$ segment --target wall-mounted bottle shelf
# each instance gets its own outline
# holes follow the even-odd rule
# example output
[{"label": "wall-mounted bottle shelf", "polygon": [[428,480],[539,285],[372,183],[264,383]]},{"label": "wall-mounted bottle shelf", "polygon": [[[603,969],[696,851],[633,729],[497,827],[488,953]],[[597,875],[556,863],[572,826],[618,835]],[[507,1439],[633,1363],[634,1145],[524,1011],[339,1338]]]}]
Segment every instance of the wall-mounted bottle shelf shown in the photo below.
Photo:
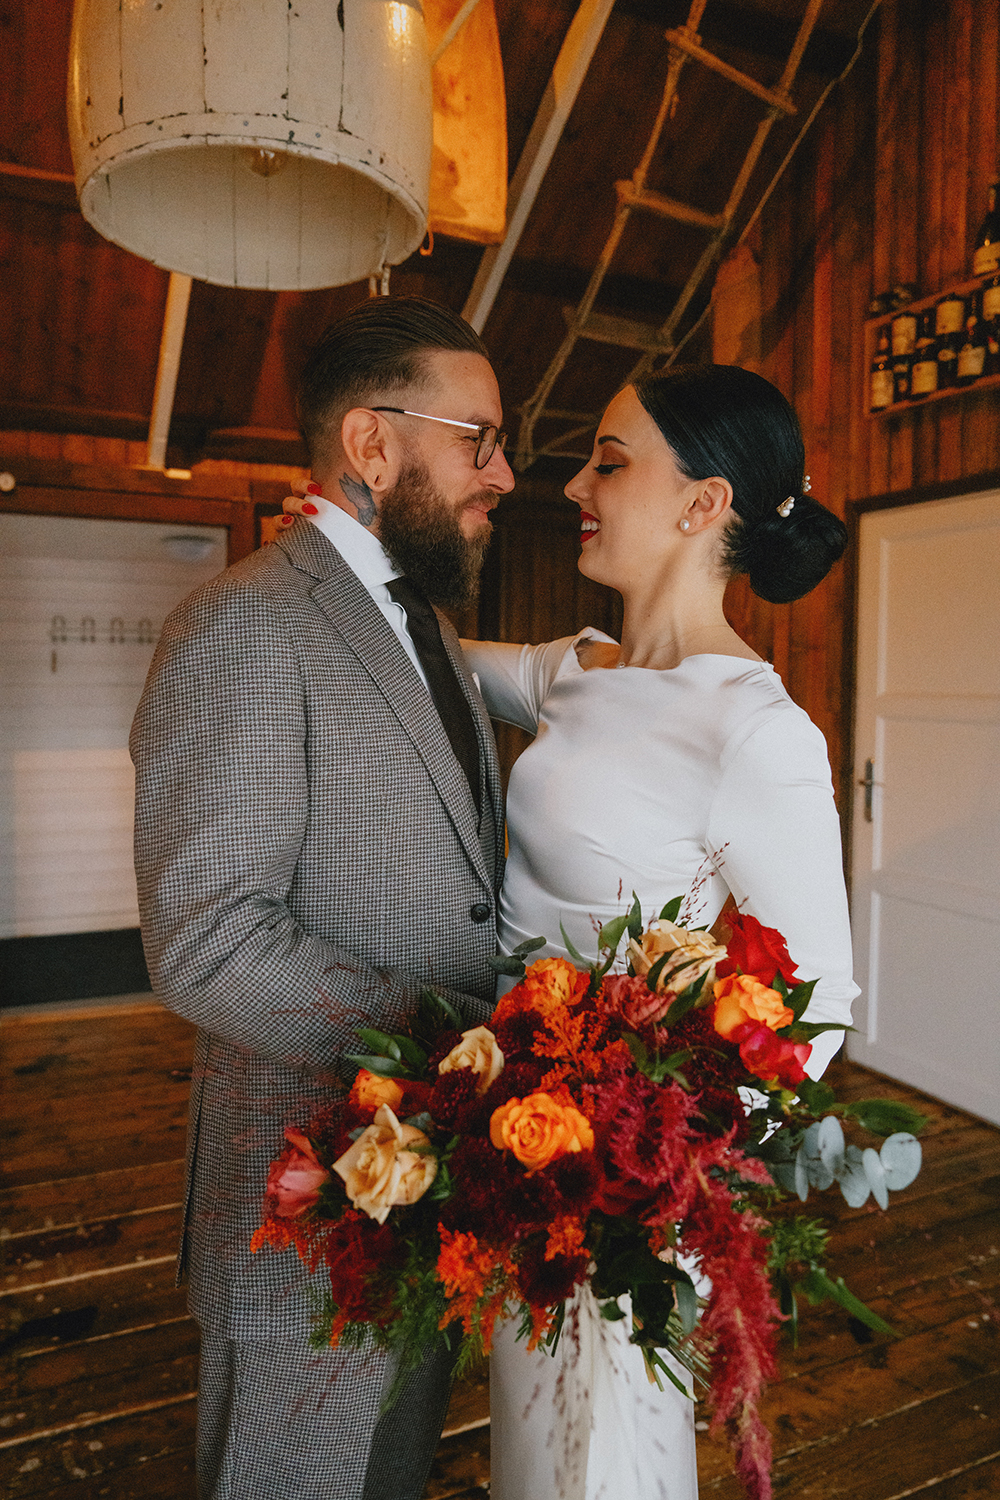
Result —
[{"label": "wall-mounted bottle shelf", "polygon": [[[966,298],[970,293],[979,291],[990,278],[976,277],[943,287],[935,294],[912,302],[891,312],[868,319],[865,324],[865,361],[866,381],[869,376],[881,329],[890,328],[893,321],[902,313],[922,314],[933,310],[942,298],[948,295]],[[961,396],[967,393],[1000,388],[1000,372],[981,376],[969,383],[936,389],[923,396],[908,398],[868,412],[869,418],[881,418],[916,409],[929,403]],[[868,394],[866,390],[866,408],[868,405]]]}]

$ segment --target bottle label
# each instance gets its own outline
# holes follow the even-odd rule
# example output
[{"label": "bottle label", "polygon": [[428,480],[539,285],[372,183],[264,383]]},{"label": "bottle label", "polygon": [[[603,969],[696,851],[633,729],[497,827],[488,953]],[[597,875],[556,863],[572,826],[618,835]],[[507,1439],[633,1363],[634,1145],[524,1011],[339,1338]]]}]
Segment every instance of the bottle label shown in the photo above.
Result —
[{"label": "bottle label", "polygon": [[950,298],[937,305],[936,312],[935,332],[939,336],[959,332],[963,327],[965,318],[965,310],[964,301],[960,298]]},{"label": "bottle label", "polygon": [[911,394],[916,395],[925,395],[937,390],[938,367],[936,359],[923,359],[913,364],[911,378]]},{"label": "bottle label", "polygon": [[957,374],[960,379],[975,379],[982,375],[985,361],[985,345],[965,345],[960,351],[958,357]]},{"label": "bottle label", "polygon": [[984,289],[983,293],[982,312],[983,318],[987,319],[1000,316],[1000,285],[995,285]]},{"label": "bottle label", "polygon": [[917,318],[913,313],[895,318],[892,324],[892,352],[894,356],[903,356],[912,354],[915,344],[917,325]]},{"label": "bottle label", "polygon": [[892,404],[894,396],[894,382],[892,373],[890,369],[872,371],[871,382],[871,410],[880,410]]},{"label": "bottle label", "polygon": [[973,263],[973,275],[977,276],[990,274],[1000,268],[1000,240],[980,247],[974,252]]}]

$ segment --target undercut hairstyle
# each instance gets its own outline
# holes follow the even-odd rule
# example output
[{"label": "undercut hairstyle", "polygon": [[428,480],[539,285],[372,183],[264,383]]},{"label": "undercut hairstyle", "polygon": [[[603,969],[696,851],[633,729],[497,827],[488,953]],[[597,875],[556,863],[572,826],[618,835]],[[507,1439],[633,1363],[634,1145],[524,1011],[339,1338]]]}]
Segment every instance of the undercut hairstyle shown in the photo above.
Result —
[{"label": "undercut hairstyle", "polygon": [[425,356],[437,350],[477,354],[489,359],[485,345],[470,324],[446,306],[418,297],[377,297],[361,303],[328,327],[307,358],[298,386],[298,417],[313,465],[323,458],[330,441],[337,436],[343,416],[354,407],[388,403],[401,392],[431,383]]},{"label": "undercut hairstyle", "polygon": [[636,394],[670,446],[681,473],[695,481],[718,475],[728,480],[733,490],[733,516],[724,541],[723,564],[729,576],[747,573],[752,591],[772,603],[791,602],[803,596],[819,583],[845,550],[849,534],[841,519],[804,492],[804,446],[796,413],[780,391],[763,377],[734,365],[708,365],[670,370],[635,382]]}]

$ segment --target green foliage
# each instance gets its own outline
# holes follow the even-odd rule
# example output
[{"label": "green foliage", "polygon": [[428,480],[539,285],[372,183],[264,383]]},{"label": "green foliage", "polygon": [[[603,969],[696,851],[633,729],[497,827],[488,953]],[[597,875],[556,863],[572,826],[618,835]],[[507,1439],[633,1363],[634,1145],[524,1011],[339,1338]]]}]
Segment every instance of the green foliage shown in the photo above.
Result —
[{"label": "green foliage", "polygon": [[876,1135],[888,1136],[901,1131],[916,1135],[926,1126],[928,1118],[910,1106],[895,1100],[875,1098],[864,1100],[842,1107],[845,1116],[856,1119],[863,1128]]},{"label": "green foliage", "polygon": [[544,946],[546,942],[545,937],[536,937],[525,940],[514,949],[510,955],[496,955],[487,957],[487,962],[497,973],[520,980],[524,978],[526,971],[525,960],[529,954]]},{"label": "green foliage", "polygon": [[676,923],[683,903],[683,896],[677,896],[665,905],[661,910],[659,914],[659,920],[668,921]]},{"label": "green foliage", "polygon": [[693,1050],[689,1048],[679,1050],[661,1058],[658,1049],[651,1053],[640,1037],[636,1034],[627,1032],[622,1034],[638,1069],[655,1084],[662,1084],[668,1076],[688,1092],[691,1086],[679,1069],[694,1056]]}]

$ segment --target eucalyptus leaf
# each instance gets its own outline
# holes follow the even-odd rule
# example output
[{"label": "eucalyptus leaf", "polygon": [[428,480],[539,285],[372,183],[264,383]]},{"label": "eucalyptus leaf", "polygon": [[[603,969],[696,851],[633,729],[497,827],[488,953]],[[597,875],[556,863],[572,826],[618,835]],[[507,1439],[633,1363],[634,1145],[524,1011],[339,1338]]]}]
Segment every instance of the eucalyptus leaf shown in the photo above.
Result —
[{"label": "eucalyptus leaf", "polygon": [[485,960],[495,972],[501,975],[513,977],[519,980],[524,978],[526,971],[526,966],[523,961],[512,956],[498,955],[491,955]]},{"label": "eucalyptus leaf", "polygon": [[870,1183],[864,1168],[862,1153],[856,1146],[850,1145],[845,1149],[843,1165],[835,1174],[845,1200],[851,1208],[859,1208],[865,1203],[870,1193]]},{"label": "eucalyptus leaf", "polygon": [[843,1130],[839,1120],[833,1115],[827,1115],[818,1124],[818,1149],[824,1164],[829,1170],[832,1178],[844,1167],[845,1143]]},{"label": "eucalyptus leaf", "polygon": [[516,946],[512,951],[512,955],[518,958],[524,958],[531,953],[545,946],[547,939],[543,936],[539,936],[526,939]]},{"label": "eucalyptus leaf", "polygon": [[822,1148],[822,1122],[816,1122],[808,1127],[803,1138],[802,1149],[805,1155],[806,1168],[809,1184],[821,1191],[829,1187],[834,1179],[833,1169],[824,1158]]},{"label": "eucalyptus leaf", "polygon": [[918,1174],[922,1164],[922,1147],[912,1134],[899,1132],[888,1137],[883,1143],[879,1154],[885,1177],[886,1186],[894,1192],[909,1186]]},{"label": "eucalyptus leaf", "polygon": [[672,922],[676,924],[684,900],[683,896],[677,896],[667,903],[661,910],[659,914],[659,920]]},{"label": "eucalyptus leaf", "polygon": [[627,924],[630,936],[634,940],[638,941],[642,933],[642,919],[641,904],[634,890],[633,893],[633,904],[627,916]]},{"label": "eucalyptus leaf", "polygon": [[878,1152],[871,1148],[865,1148],[862,1153],[862,1162],[873,1196],[883,1210],[888,1209],[889,1202],[884,1170]]},{"label": "eucalyptus leaf", "polygon": [[807,1201],[809,1189],[808,1164],[805,1147],[803,1143],[800,1147],[795,1159],[794,1176],[795,1191],[802,1202]]},{"label": "eucalyptus leaf", "polygon": [[762,1144],[760,1153],[774,1181],[788,1192],[796,1192],[795,1155],[785,1131],[778,1131]]}]

